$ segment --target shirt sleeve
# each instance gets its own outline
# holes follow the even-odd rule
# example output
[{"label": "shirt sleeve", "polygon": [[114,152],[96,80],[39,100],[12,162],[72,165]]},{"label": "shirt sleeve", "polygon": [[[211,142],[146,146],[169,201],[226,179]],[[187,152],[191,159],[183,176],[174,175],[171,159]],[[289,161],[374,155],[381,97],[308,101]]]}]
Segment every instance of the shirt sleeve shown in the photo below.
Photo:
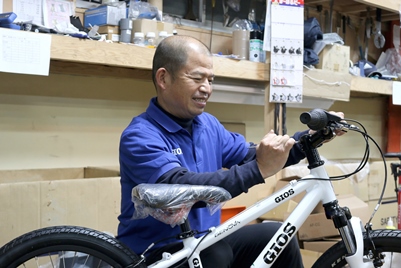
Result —
[{"label": "shirt sleeve", "polygon": [[[301,148],[300,144],[296,143],[290,151],[288,159],[284,167],[285,167],[299,163],[299,161],[305,158],[305,155]],[[245,157],[239,165],[246,163],[255,159],[256,159],[256,146],[258,145],[251,142],[249,148],[247,155]],[[296,132],[292,137],[293,138],[297,141],[304,135],[308,134],[308,130],[300,132]]]},{"label": "shirt sleeve", "polygon": [[260,173],[260,172],[255,159],[240,166],[236,165],[233,166],[229,169],[223,169],[215,172],[201,173],[190,172],[186,168],[180,167],[172,169],[161,176],[157,181],[157,183],[181,184],[204,185],[209,185],[218,186],[223,188],[230,192],[231,196],[234,197],[244,192],[248,192],[248,189],[257,184],[264,183],[264,180]]},{"label": "shirt sleeve", "polygon": [[136,184],[143,183],[155,183],[158,178],[167,171],[175,167],[181,166],[180,162],[174,154],[170,153],[171,150],[161,136],[146,127],[140,126],[131,129],[123,133],[120,143],[120,165],[123,167],[124,177],[134,180]]}]

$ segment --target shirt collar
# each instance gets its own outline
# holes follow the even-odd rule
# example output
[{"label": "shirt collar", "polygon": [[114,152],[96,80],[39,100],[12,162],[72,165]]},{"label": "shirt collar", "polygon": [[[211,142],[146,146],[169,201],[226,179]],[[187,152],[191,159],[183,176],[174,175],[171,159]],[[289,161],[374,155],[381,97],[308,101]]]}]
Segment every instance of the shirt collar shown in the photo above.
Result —
[{"label": "shirt collar", "polygon": [[[171,133],[177,132],[183,128],[176,122],[170,117],[160,108],[158,106],[156,103],[157,102],[157,98],[155,97],[150,100],[150,103],[146,111],[147,114],[161,126]],[[203,125],[201,121],[199,116],[196,116],[193,120],[193,124]]]}]

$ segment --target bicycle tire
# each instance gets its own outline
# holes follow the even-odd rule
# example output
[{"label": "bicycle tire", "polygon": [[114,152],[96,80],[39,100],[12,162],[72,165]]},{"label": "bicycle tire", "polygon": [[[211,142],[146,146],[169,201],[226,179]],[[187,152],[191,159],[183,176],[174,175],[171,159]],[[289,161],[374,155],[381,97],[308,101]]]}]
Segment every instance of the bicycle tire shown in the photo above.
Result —
[{"label": "bicycle tire", "polygon": [[31,268],[34,262],[36,264],[32,267],[40,267],[40,265],[52,265],[49,267],[61,267],[65,268],[72,267],[90,267],[88,263],[96,263],[96,267],[126,267],[147,268],[144,264],[139,262],[140,258],[131,250],[126,246],[121,243],[115,238],[107,234],[89,228],[74,226],[55,226],[40,229],[21,235],[0,248],[0,267],[14,268],[17,267],[25,267],[24,264]]},{"label": "bicycle tire", "polygon": [[[375,246],[378,251],[386,254],[386,258],[392,258],[388,259],[383,267],[399,267],[399,261],[401,261],[401,230],[391,230],[383,229],[381,230],[374,230],[370,232],[370,236]],[[324,253],[319,258],[313,265],[312,268],[324,268],[328,267],[332,268],[347,267],[345,257],[346,251],[344,243],[341,241],[331,247]],[[365,233],[363,234],[364,240],[364,255],[367,255],[368,251],[369,241]],[[398,265],[393,263],[393,266],[387,266],[391,263],[387,262],[395,257],[398,261]],[[396,253],[395,255],[390,253]]]}]

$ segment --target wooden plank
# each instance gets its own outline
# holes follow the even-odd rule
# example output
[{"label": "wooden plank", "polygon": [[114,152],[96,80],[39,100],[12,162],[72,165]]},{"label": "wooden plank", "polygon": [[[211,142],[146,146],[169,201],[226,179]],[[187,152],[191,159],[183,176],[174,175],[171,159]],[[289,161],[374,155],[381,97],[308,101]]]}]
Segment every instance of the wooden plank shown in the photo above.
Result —
[{"label": "wooden plank", "polygon": [[381,8],[384,10],[386,10],[398,13],[399,11],[400,5],[400,1],[398,0],[354,0],[355,2],[359,2],[369,6],[372,6]]},{"label": "wooden plank", "polygon": [[214,67],[214,71],[216,76],[229,78],[236,79],[252,80],[263,81],[269,81],[270,73],[270,69],[268,64],[252,62],[251,61],[243,60],[229,59],[215,56],[213,60]]},{"label": "wooden plank", "polygon": [[154,53],[154,49],[127,44],[117,43],[110,43],[102,42],[86,39],[81,39],[64,36],[52,35],[51,55],[51,59],[56,60],[76,62],[91,64],[97,64],[130,68],[145,69],[151,69],[152,64],[152,60]]},{"label": "wooden plank", "polygon": [[[89,67],[81,66],[77,67],[88,74],[95,75],[98,70],[101,76],[106,71],[110,75],[122,76],[133,75],[126,70],[121,69],[110,71],[114,68],[107,68],[104,66],[109,66],[136,69],[140,71],[135,78],[140,78],[146,76],[142,70],[151,70],[154,49],[117,43],[108,43],[90,40],[86,40],[62,36],[52,36],[51,54],[52,64],[58,65],[51,68],[56,72],[62,71],[63,67],[63,63],[58,63],[58,61],[65,62],[71,62],[85,64]],[[269,81],[269,68],[267,64],[251,62],[252,61],[241,61],[214,56],[214,70],[216,76],[237,79]],[[66,69],[63,73],[70,71],[74,74],[78,71],[73,69],[75,65],[66,63]],[[96,64],[101,66],[91,70]]]},{"label": "wooden plank", "polygon": [[113,66],[94,64],[90,64],[78,62],[70,62],[64,61],[52,60],[50,66],[50,74],[60,74],[64,75],[66,74],[79,76],[102,77],[127,78],[132,79],[136,79],[151,80],[151,70],[143,69],[129,68]]},{"label": "wooden plank", "polygon": [[382,80],[369,78],[361,77],[353,77],[351,83],[351,91],[355,92],[366,93],[370,93],[388,95],[392,95],[392,86],[393,82],[391,81]]}]

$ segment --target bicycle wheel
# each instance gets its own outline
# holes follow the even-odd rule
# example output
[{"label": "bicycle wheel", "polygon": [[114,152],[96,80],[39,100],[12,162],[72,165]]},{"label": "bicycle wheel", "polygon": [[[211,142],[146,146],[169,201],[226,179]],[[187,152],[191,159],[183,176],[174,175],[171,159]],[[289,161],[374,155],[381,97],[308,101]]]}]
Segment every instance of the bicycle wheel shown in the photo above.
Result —
[{"label": "bicycle wheel", "polygon": [[36,230],[23,235],[9,242],[0,249],[0,267],[14,268],[15,267],[27,267],[32,268],[37,267],[82,268],[97,267],[101,268],[116,267],[126,267],[147,268],[142,262],[136,266],[140,259],[136,254],[113,237],[101,232],[87,228],[74,226],[56,226]]},{"label": "bicycle wheel", "polygon": [[[385,255],[383,268],[401,267],[401,230],[388,230],[385,229],[381,230],[374,230],[369,234],[378,252],[384,253]],[[314,264],[311,268],[322,268],[329,267],[331,268],[348,267],[345,258],[346,250],[343,242],[339,242],[326,251]],[[369,241],[367,238],[366,233],[364,233],[364,254],[367,260]],[[374,267],[372,263],[372,267]]]}]

